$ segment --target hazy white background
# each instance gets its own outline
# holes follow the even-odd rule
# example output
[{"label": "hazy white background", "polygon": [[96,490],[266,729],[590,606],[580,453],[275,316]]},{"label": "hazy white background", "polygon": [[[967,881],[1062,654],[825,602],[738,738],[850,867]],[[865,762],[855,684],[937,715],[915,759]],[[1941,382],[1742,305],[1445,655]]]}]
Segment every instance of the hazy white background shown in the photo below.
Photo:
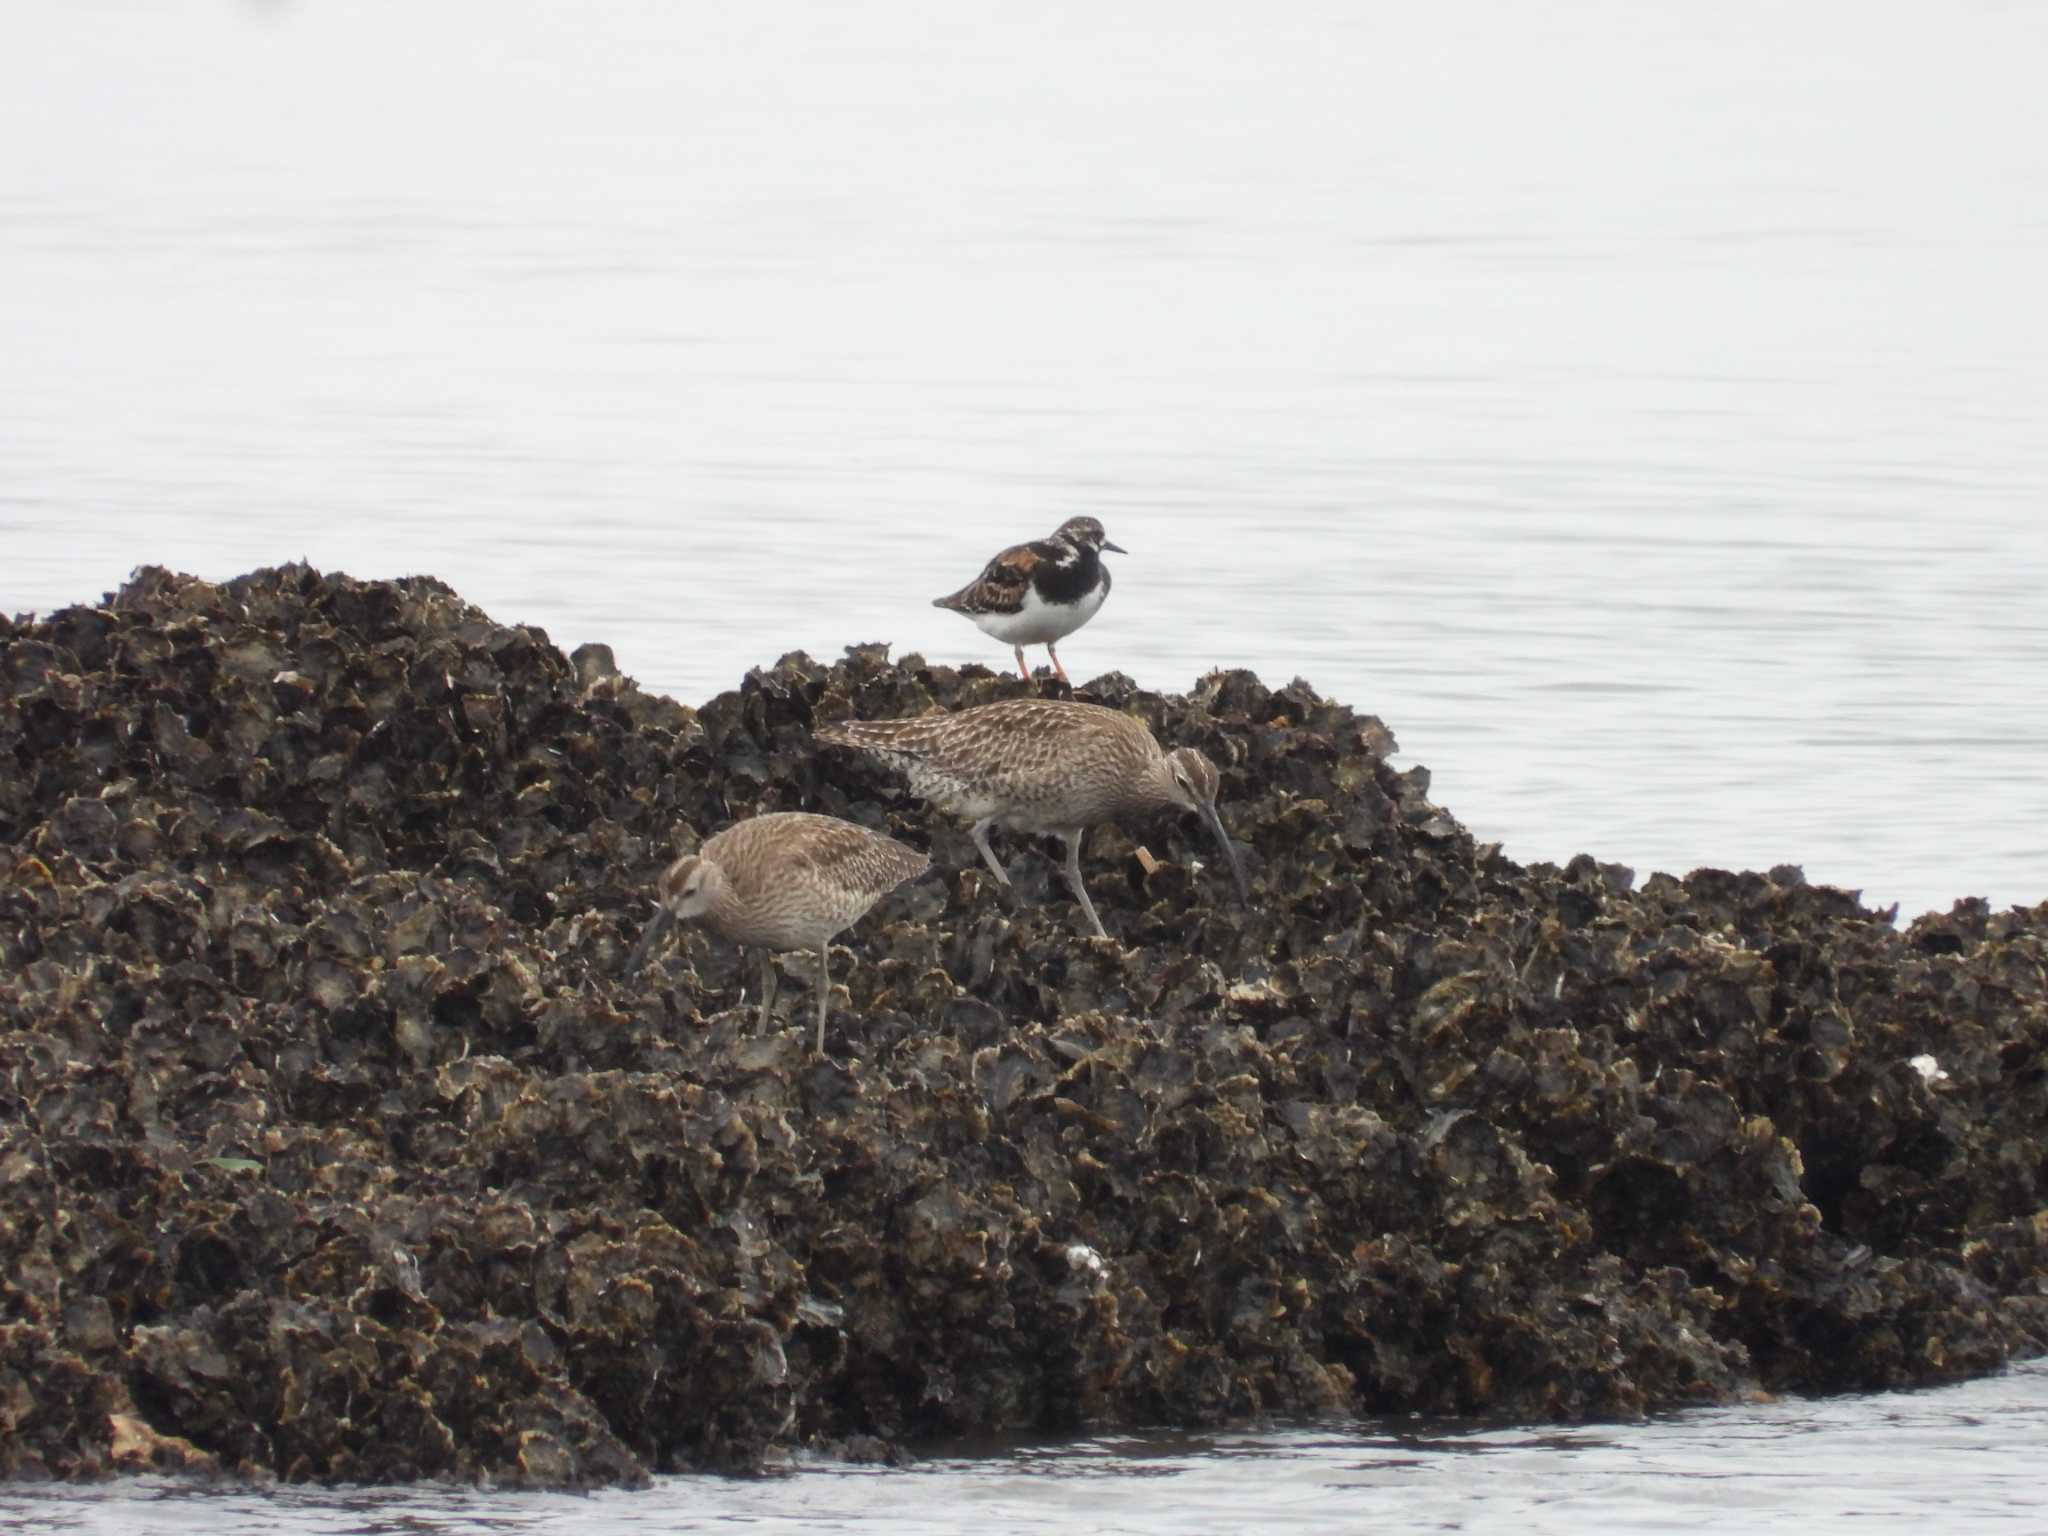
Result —
[{"label": "hazy white background", "polygon": [[[1007,658],[962,620],[927,607],[1002,545],[1090,511],[1128,548],[1110,605],[1064,649],[1078,676],[1115,667],[1172,690],[1219,663],[1294,676],[1387,719],[1454,812],[1525,860],[1590,850],[1646,868],[1803,860],[1810,873],[1919,910],[1964,894],[2048,898],[2048,528],[2048,5],[1931,0],[1201,3],[380,0],[13,0],[0,15],[0,609],[91,601],[144,561],[221,577],[295,557],[369,577],[431,571],[503,620],[541,623],[564,646],[605,639],[643,680],[697,702],[783,650],[881,638],[950,662]],[[1754,1407],[1601,1430],[1080,1445],[1013,1463],[940,1464],[912,1482],[851,1471],[582,1501],[413,1490],[194,1498],[149,1489],[0,1493],[0,1529],[324,1531],[757,1528],[1234,1530],[1279,1516],[1398,1530],[2039,1528],[2040,1370],[1943,1394]]]},{"label": "hazy white background", "polygon": [[1912,912],[1966,894],[2048,898],[2048,617],[2048,5],[1981,3],[1119,3],[273,3],[75,0],[11,6],[0,26],[0,609],[91,601],[145,561],[221,577],[295,557],[368,577],[430,571],[502,620],[539,623],[563,646],[604,639],[642,680],[695,703],[784,651],[883,638],[941,661],[1004,664],[1007,652],[928,600],[963,583],[997,547],[1090,511],[1128,548],[1110,604],[1062,649],[1077,678],[1116,667],[1168,690],[1225,663],[1315,686],[1386,719],[1453,812],[1524,860],[1591,851],[1645,868],[1789,861]]}]

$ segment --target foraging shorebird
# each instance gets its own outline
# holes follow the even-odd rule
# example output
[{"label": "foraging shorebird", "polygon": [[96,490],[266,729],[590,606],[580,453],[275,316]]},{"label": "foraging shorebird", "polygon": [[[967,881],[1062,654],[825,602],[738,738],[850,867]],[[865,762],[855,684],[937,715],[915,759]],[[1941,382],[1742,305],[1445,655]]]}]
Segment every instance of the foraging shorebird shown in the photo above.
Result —
[{"label": "foraging shorebird", "polygon": [[730,941],[759,950],[761,962],[760,1028],[766,1029],[776,992],[775,952],[815,948],[818,958],[816,1051],[822,1055],[829,999],[829,941],[868,912],[883,896],[931,867],[927,855],[900,842],[838,818],[806,813],[768,813],[735,824],[707,840],[698,852],[678,857],[659,878],[657,911],[626,963],[630,976],[673,922],[700,921]]},{"label": "foraging shorebird", "polygon": [[1086,623],[1102,605],[1112,587],[1111,574],[1100,558],[1103,551],[1127,552],[1107,538],[1101,522],[1091,517],[1074,517],[1046,539],[1013,546],[996,555],[975,580],[954,594],[934,600],[934,605],[965,615],[986,633],[1012,646],[1023,677],[1029,682],[1031,674],[1022,648],[1044,643],[1059,679],[1068,680],[1054,644]]},{"label": "foraging shorebird", "polygon": [[1078,852],[1087,827],[1124,815],[1173,807],[1200,813],[1223,851],[1241,899],[1249,900],[1245,877],[1216,807],[1219,772],[1203,754],[1189,747],[1164,752],[1142,721],[1115,710],[1067,700],[1007,700],[954,713],[881,721],[844,721],[816,730],[817,741],[863,750],[907,774],[912,792],[954,814],[971,819],[974,842],[999,883],[1007,888],[1011,881],[988,841],[989,830],[998,825],[1030,833],[1055,833],[1065,842],[1064,876],[1097,938],[1107,937],[1081,877]]}]

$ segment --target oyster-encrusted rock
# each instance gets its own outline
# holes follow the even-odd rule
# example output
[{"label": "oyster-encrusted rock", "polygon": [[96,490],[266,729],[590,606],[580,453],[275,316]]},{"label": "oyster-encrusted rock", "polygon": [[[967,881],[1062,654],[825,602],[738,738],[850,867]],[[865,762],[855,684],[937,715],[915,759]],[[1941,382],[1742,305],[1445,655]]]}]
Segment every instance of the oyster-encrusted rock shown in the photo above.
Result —
[{"label": "oyster-encrusted rock", "polygon": [[[550,1485],[635,1482],[658,1470],[748,1467],[799,1443],[869,1459],[933,1434],[1401,1410],[1525,1417],[1620,1415],[1765,1391],[1861,1389],[1954,1380],[2048,1344],[2048,910],[1993,912],[1973,901],[1905,928],[1790,869],[1644,880],[1613,864],[1515,865],[1431,802],[1425,769],[1394,770],[1387,728],[1310,690],[1221,671],[1168,698],[1110,674],[1081,693],[1212,759],[1256,901],[1219,908],[1201,824],[1166,813],[1093,833],[1088,882],[1116,945],[1077,940],[1054,858],[1014,860],[1021,907],[1001,904],[961,823],[930,815],[883,770],[813,748],[817,726],[1025,696],[1020,680],[855,646],[835,665],[788,655],[695,711],[640,691],[601,645],[565,657],[534,629],[497,625],[432,579],[366,583],[289,566],[218,585],[147,569],[105,604],[0,625],[0,1474],[82,1476],[151,1469],[308,1479],[479,1478]],[[621,974],[663,864],[740,816],[796,808],[838,815],[929,849],[944,875],[894,896],[854,935],[848,1018],[823,1062],[807,1056],[802,1018],[756,1038],[729,948],[686,934],[660,973]]]}]

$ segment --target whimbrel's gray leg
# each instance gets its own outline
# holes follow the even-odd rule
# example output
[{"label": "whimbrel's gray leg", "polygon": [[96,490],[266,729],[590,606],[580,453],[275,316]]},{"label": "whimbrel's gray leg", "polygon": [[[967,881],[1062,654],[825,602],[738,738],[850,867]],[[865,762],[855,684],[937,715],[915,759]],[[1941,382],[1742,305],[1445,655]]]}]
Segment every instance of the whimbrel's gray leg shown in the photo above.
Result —
[{"label": "whimbrel's gray leg", "polygon": [[762,979],[760,1007],[757,1032],[765,1035],[771,1025],[773,1004],[777,991],[777,978],[772,947],[762,946],[760,950]]},{"label": "whimbrel's gray leg", "polygon": [[829,952],[830,942],[828,938],[819,948],[816,1054],[822,1057],[825,1049],[825,1034],[830,986],[829,971]]},{"label": "whimbrel's gray leg", "polygon": [[973,825],[971,834],[979,851],[1001,886],[1008,888],[1011,883],[1004,868],[995,855],[987,836],[995,818],[984,818]]},{"label": "whimbrel's gray leg", "polygon": [[1013,917],[1019,912],[1021,903],[1003,866],[998,860],[988,839],[988,833],[994,818],[988,818],[975,823],[972,829],[972,836],[987,865],[998,881],[998,896],[1006,911]]},{"label": "whimbrel's gray leg", "polygon": [[1053,643],[1048,642],[1047,647],[1049,656],[1053,663],[1058,678],[1063,681],[1070,681],[1064,669],[1057,656],[1056,649]]},{"label": "whimbrel's gray leg", "polygon": [[1085,828],[1069,833],[1061,833],[1066,845],[1064,872],[1070,888],[1079,902],[1091,926],[1094,936],[1100,938],[1108,938],[1083,883],[1079,862],[1079,851]]}]

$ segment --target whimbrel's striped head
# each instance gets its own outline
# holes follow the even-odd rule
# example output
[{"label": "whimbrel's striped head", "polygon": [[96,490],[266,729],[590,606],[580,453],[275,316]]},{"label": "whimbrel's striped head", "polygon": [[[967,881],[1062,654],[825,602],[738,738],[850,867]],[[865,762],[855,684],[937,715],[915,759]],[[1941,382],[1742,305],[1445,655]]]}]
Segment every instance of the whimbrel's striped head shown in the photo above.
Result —
[{"label": "whimbrel's striped head", "polygon": [[1166,753],[1166,762],[1176,801],[1186,810],[1200,811],[1205,805],[1213,808],[1220,788],[1220,775],[1213,763],[1197,749],[1182,747]]},{"label": "whimbrel's striped head", "polygon": [[685,854],[671,863],[657,881],[656,910],[626,962],[625,971],[628,976],[638,971],[646,956],[676,922],[689,922],[701,916],[714,902],[723,888],[724,874],[717,864],[696,854]]},{"label": "whimbrel's striped head", "polygon": [[1249,902],[1248,885],[1235,849],[1221,820],[1216,801],[1220,786],[1220,774],[1212,762],[1196,748],[1181,747],[1165,754],[1166,771],[1175,802],[1185,809],[1200,813],[1225,856],[1241,901]]},{"label": "whimbrel's striped head", "polygon": [[689,922],[702,915],[711,906],[724,874],[718,865],[696,854],[687,854],[678,858],[664,871],[658,883],[657,898],[662,908],[678,921]]}]

